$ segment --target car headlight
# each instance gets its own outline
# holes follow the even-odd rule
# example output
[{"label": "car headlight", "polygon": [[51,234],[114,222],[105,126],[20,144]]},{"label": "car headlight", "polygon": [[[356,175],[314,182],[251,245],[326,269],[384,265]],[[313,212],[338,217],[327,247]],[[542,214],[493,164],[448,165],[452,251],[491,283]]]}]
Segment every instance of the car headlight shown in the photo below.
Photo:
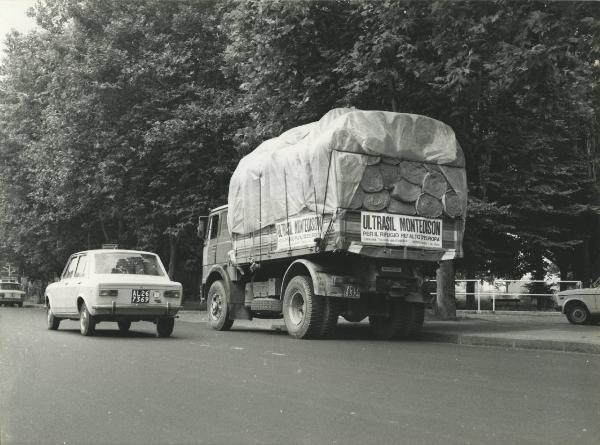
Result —
[{"label": "car headlight", "polygon": [[167,298],[178,298],[181,296],[181,292],[178,290],[168,290],[164,292],[164,297]]},{"label": "car headlight", "polygon": [[118,295],[118,290],[114,289],[100,289],[99,294],[100,297],[117,297]]}]

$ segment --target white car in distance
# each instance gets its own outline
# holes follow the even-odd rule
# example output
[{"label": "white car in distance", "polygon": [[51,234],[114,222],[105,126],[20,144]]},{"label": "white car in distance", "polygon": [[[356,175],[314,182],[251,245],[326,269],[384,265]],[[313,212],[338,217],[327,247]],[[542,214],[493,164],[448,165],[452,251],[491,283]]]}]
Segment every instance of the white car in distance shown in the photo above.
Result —
[{"label": "white car in distance", "polygon": [[160,259],[156,254],[142,251],[117,249],[99,249],[75,253],[69,258],[59,281],[50,284],[45,291],[48,330],[57,330],[62,319],[79,320],[81,334],[87,336],[94,335],[96,325],[101,322],[109,321],[118,323],[119,332],[125,333],[129,330],[132,322],[141,321],[148,321],[156,323],[157,337],[168,337],[172,334],[176,314],[181,309],[182,295],[182,284],[170,280]]},{"label": "white car in distance", "polygon": [[555,309],[565,314],[569,322],[576,325],[593,324],[600,321],[600,278],[594,282],[590,288],[584,288],[572,289],[559,292],[554,295],[554,301]]}]

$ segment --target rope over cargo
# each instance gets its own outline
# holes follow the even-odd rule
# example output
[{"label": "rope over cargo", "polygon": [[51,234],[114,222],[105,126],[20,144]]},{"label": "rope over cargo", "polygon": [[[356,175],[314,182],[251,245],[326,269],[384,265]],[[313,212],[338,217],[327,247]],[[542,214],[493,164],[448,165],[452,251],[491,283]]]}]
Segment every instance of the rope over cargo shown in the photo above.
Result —
[{"label": "rope over cargo", "polygon": [[339,209],[357,209],[433,217],[464,218],[466,213],[467,189],[464,156],[451,128],[441,122],[424,116],[380,111],[368,111],[341,108],[331,110],[321,120],[288,130],[278,137],[266,141],[241,160],[231,179],[229,191],[228,227],[231,233],[247,234],[304,212],[320,215],[333,214]]}]

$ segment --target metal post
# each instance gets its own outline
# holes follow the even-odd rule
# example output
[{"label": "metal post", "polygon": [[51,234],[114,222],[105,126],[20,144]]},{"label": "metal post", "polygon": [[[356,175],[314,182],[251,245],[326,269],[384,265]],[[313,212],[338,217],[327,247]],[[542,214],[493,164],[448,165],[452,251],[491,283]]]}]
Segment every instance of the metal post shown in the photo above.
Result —
[{"label": "metal post", "polygon": [[481,309],[480,292],[478,291],[479,289],[479,283],[476,283],[476,287],[477,305],[477,313],[481,313]]},{"label": "metal post", "polygon": [[495,307],[496,289],[496,281],[494,280],[492,284],[492,312],[495,312]]}]

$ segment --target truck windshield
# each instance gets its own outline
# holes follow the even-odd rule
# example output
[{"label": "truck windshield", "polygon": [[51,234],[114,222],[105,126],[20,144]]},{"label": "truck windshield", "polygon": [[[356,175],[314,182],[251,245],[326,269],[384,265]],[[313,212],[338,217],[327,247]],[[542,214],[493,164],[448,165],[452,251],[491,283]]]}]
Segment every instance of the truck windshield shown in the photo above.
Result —
[{"label": "truck windshield", "polygon": [[20,290],[20,285],[17,283],[0,283],[0,290]]},{"label": "truck windshield", "polygon": [[96,274],[130,274],[141,275],[164,276],[156,255],[136,253],[122,253],[109,252],[105,253],[99,253],[95,255],[95,266],[94,270]]}]

